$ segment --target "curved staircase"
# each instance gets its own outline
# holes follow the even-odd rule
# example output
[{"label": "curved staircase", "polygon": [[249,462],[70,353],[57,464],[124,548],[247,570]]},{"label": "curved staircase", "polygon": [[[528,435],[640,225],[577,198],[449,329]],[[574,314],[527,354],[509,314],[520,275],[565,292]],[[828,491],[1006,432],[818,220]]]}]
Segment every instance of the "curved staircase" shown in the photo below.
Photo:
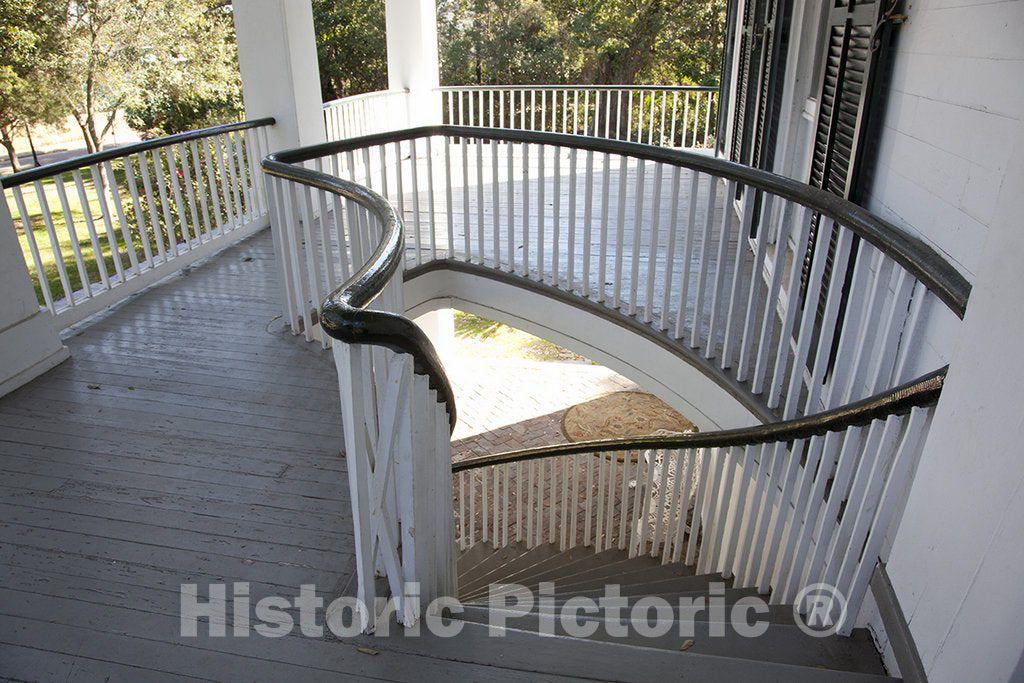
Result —
[{"label": "curved staircase", "polygon": [[[395,598],[398,622],[415,629],[432,600],[457,595],[464,605],[460,637],[401,637],[387,647],[501,664],[526,672],[615,680],[649,680],[673,674],[696,680],[888,680],[867,630],[855,628],[874,571],[884,562],[945,375],[928,334],[935,322],[963,317],[970,285],[929,246],[847,201],[786,178],[714,158],[632,143],[525,131],[435,126],[345,140],[270,155],[264,161],[288,321],[294,332],[333,350],[339,377],[355,532],[359,600],[370,606],[384,593]],[[680,386],[719,412],[711,424],[761,424],[699,433],[559,444],[452,461],[449,435],[456,421],[455,399],[442,363],[427,337],[406,315],[466,303],[494,311],[512,301],[507,314],[530,319],[557,302],[549,327],[579,334],[583,344],[614,346],[624,362],[666,387]],[[655,622],[613,632],[614,615],[588,615],[590,630],[552,617],[559,608],[602,597],[613,583],[626,607],[652,611],[655,596],[671,601]],[[835,636],[813,637],[796,622],[815,607],[799,596],[819,583],[834,587],[850,610],[827,609],[840,628]],[[686,608],[699,599],[727,610],[762,600],[767,631],[751,638],[715,611]],[[517,584],[542,597],[527,609],[518,608],[515,588],[494,589],[493,584]],[[385,614],[361,610],[361,629],[373,633]],[[504,616],[503,638],[489,637],[488,621]],[[722,419],[740,405],[744,419]]]},{"label": "curved staircase", "polygon": [[[683,562],[664,564],[649,555],[628,556],[626,551],[615,549],[598,552],[587,546],[561,551],[556,543],[528,547],[521,542],[499,549],[481,542],[458,557],[459,599],[465,610],[456,617],[473,624],[499,624],[525,641],[542,631],[560,638],[560,648],[569,658],[574,644],[588,642],[622,646],[608,650],[608,657],[627,656],[632,663],[655,655],[685,679],[690,670],[704,680],[742,676],[744,680],[807,680],[840,681],[897,680],[887,677],[868,630],[856,628],[850,636],[809,636],[797,626],[792,605],[771,605],[756,618],[768,623],[766,631],[756,637],[743,636],[703,606],[713,597],[723,605],[726,616],[742,598],[757,598],[757,590],[736,588],[720,574],[698,574]],[[595,601],[605,595],[607,586],[617,586],[622,616],[649,605],[653,596],[671,603],[671,628],[664,625],[665,614],[643,609],[648,616],[640,626],[666,631],[662,636],[637,631],[626,617],[608,619],[605,615],[576,613],[575,620],[581,629],[594,631],[582,638],[570,622],[568,631],[559,615],[572,598],[589,598]],[[517,593],[506,584],[516,584],[536,597],[528,608],[518,603]],[[543,599],[539,597],[543,583],[549,583]],[[607,625],[621,623],[621,630]]]}]

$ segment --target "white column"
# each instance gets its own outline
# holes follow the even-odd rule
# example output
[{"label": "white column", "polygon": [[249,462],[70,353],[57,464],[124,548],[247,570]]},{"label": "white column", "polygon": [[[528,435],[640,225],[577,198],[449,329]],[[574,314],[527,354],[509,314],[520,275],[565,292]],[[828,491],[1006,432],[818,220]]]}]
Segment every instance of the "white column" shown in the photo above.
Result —
[{"label": "white column", "polygon": [[236,31],[246,117],[250,119],[273,116],[277,123],[268,131],[270,151],[310,145],[326,141],[311,0],[244,0],[234,3],[233,13]]},{"label": "white column", "polygon": [[386,0],[386,22],[389,89],[395,90],[408,89],[408,125],[412,127],[441,124],[441,97],[436,90],[439,86],[439,65],[437,33],[436,0]]},{"label": "white column", "polygon": [[4,292],[0,299],[0,395],[4,395],[24,384],[69,357],[68,349],[61,343],[54,320],[49,312],[40,309],[6,200],[0,192],[0,292]]},{"label": "white column", "polygon": [[454,308],[441,308],[423,314],[415,318],[415,322],[424,332],[428,336],[436,351],[443,361],[447,363],[455,360],[453,353],[455,329],[454,324]]},{"label": "white column", "polygon": [[984,253],[941,396],[888,563],[889,573],[931,683],[972,680],[999,681],[1019,680],[1024,641],[1020,609],[1024,602],[1024,587],[1019,578],[1024,561],[1024,378],[1020,349],[1024,333],[1024,308],[1019,303],[1024,286],[1024,242],[1020,220],[1024,211],[1024,123],[1003,142],[1015,149],[1001,184]]}]

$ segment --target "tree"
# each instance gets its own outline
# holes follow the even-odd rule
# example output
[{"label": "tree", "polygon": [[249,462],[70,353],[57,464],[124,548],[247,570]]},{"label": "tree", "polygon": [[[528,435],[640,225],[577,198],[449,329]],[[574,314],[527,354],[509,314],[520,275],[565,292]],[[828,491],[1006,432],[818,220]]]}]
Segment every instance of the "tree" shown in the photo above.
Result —
[{"label": "tree", "polygon": [[180,120],[182,114],[204,115],[204,106],[180,105],[175,115],[175,104],[168,113],[167,101],[188,101],[179,94],[185,90],[199,102],[230,102],[229,88],[220,93],[203,91],[209,88],[217,89],[223,78],[230,78],[227,51],[223,1],[183,2],[179,0],[75,0],[68,4],[62,31],[67,57],[64,84],[59,93],[81,130],[89,152],[98,150],[113,127],[118,112],[128,107],[142,114],[139,119],[157,123]]},{"label": "tree", "polygon": [[322,95],[324,101],[387,88],[387,62],[384,0],[313,0],[312,5],[317,46]]},{"label": "tree", "polygon": [[541,0],[442,0],[439,4],[439,45],[441,53],[441,78],[443,83],[462,84],[497,84],[564,83],[578,73],[580,65],[578,51],[567,50],[563,25]]},{"label": "tree", "polygon": [[724,29],[726,0],[440,0],[438,21],[443,84],[485,83],[490,84],[547,83],[638,84],[666,83],[711,85],[717,82]]},{"label": "tree", "polygon": [[16,130],[43,123],[54,123],[62,119],[65,113],[59,101],[49,95],[57,78],[61,52],[59,20],[63,13],[63,5],[56,0],[0,0],[0,71],[0,142],[6,150],[15,171],[20,169],[13,141]]},{"label": "tree", "polygon": [[229,6],[223,6],[223,2],[212,2],[202,11],[189,13],[183,20],[190,40],[178,46],[172,68],[152,63],[146,65],[143,90],[126,108],[126,117],[130,126],[147,137],[155,137],[214,125],[238,118],[243,110],[235,34]]}]

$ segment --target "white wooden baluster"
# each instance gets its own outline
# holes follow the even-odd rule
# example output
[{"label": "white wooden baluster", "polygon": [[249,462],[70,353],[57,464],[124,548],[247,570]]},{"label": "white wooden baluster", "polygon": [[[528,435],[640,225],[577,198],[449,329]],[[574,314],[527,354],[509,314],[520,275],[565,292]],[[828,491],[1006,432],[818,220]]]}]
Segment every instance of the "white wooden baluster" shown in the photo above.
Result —
[{"label": "white wooden baluster", "polygon": [[703,333],[705,314],[706,282],[708,274],[709,258],[714,222],[714,217],[717,201],[717,195],[715,177],[705,174],[707,178],[706,204],[704,222],[698,258],[698,270],[694,300],[694,317],[690,332],[689,346],[696,348],[703,343],[710,345],[710,339],[704,340]]},{"label": "white wooden baluster", "polygon": [[[786,537],[786,541],[771,581],[774,587],[773,600],[779,600],[778,605],[793,600],[791,591],[795,565],[801,566],[805,555],[795,553],[798,545],[802,545],[806,530],[805,525],[809,510],[821,508],[821,497],[810,497],[812,493],[812,482],[820,464],[830,472],[840,448],[843,434],[839,432],[829,432],[823,437],[814,437],[819,441],[810,448],[807,460],[800,468],[800,481],[797,487],[793,508],[793,514]],[[792,596],[786,601],[786,595]]]},{"label": "white wooden baluster", "polygon": [[[118,224],[129,260],[132,275],[141,275],[141,268],[126,217],[119,186],[110,161],[106,161],[103,165],[103,169],[117,215]],[[129,158],[122,158],[121,161],[126,177],[132,174]]]},{"label": "white wooden baluster", "polygon": [[[913,408],[907,420],[906,428],[892,457],[891,463],[879,501],[876,507],[873,522],[870,518],[864,523],[869,525],[863,551],[859,558],[853,553],[847,553],[840,576],[849,577],[839,585],[846,586],[845,595],[849,605],[858,606],[862,604],[873,571],[897,510],[905,498],[911,473],[920,453],[922,435],[930,416],[931,408]],[[839,633],[848,636],[852,632],[857,616],[851,612],[840,626]],[[850,569],[846,569],[846,563],[850,563]]]},{"label": "white wooden baluster", "polygon": [[685,458],[685,469],[677,486],[677,491],[675,507],[677,511],[673,545],[671,556],[671,562],[679,562],[683,557],[683,544],[684,534],[688,531],[687,516],[693,491],[693,480],[695,469],[695,460],[697,451],[688,449],[679,451],[679,464],[677,468],[677,473],[681,470]]},{"label": "white wooden baluster", "polygon": [[[32,225],[28,214],[20,186],[13,186],[12,193],[18,210],[23,232],[29,245],[34,267],[35,275],[48,310],[52,313],[56,312],[52,294],[49,285],[47,275],[44,268]],[[58,254],[54,254],[54,260],[59,262],[60,258]]]},{"label": "white wooden baluster", "polygon": [[[704,358],[712,358],[717,354],[724,357],[724,339],[722,343],[722,353],[719,353],[717,347],[720,328],[723,322],[720,314],[721,298],[725,296],[725,276],[727,268],[726,258],[731,234],[731,227],[733,223],[733,212],[730,205],[731,198],[735,196],[736,182],[731,180],[726,183],[721,221],[718,238],[718,248],[715,263],[715,273],[710,298],[711,302],[708,339],[704,349]],[[744,252],[738,239],[736,249],[740,253]],[[717,187],[718,183],[717,179],[713,178],[711,183],[713,188]]]}]

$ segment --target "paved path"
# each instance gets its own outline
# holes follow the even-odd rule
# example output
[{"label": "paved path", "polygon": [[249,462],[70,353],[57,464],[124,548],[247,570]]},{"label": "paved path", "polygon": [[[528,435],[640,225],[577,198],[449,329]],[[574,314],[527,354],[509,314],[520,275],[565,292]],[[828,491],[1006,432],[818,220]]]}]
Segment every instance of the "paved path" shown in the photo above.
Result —
[{"label": "paved path", "polygon": [[562,414],[569,407],[608,392],[637,389],[636,384],[606,367],[578,362],[507,360],[490,361],[473,358],[450,363],[460,418],[453,437],[453,458],[457,459],[543,445],[566,442],[560,426]]}]

